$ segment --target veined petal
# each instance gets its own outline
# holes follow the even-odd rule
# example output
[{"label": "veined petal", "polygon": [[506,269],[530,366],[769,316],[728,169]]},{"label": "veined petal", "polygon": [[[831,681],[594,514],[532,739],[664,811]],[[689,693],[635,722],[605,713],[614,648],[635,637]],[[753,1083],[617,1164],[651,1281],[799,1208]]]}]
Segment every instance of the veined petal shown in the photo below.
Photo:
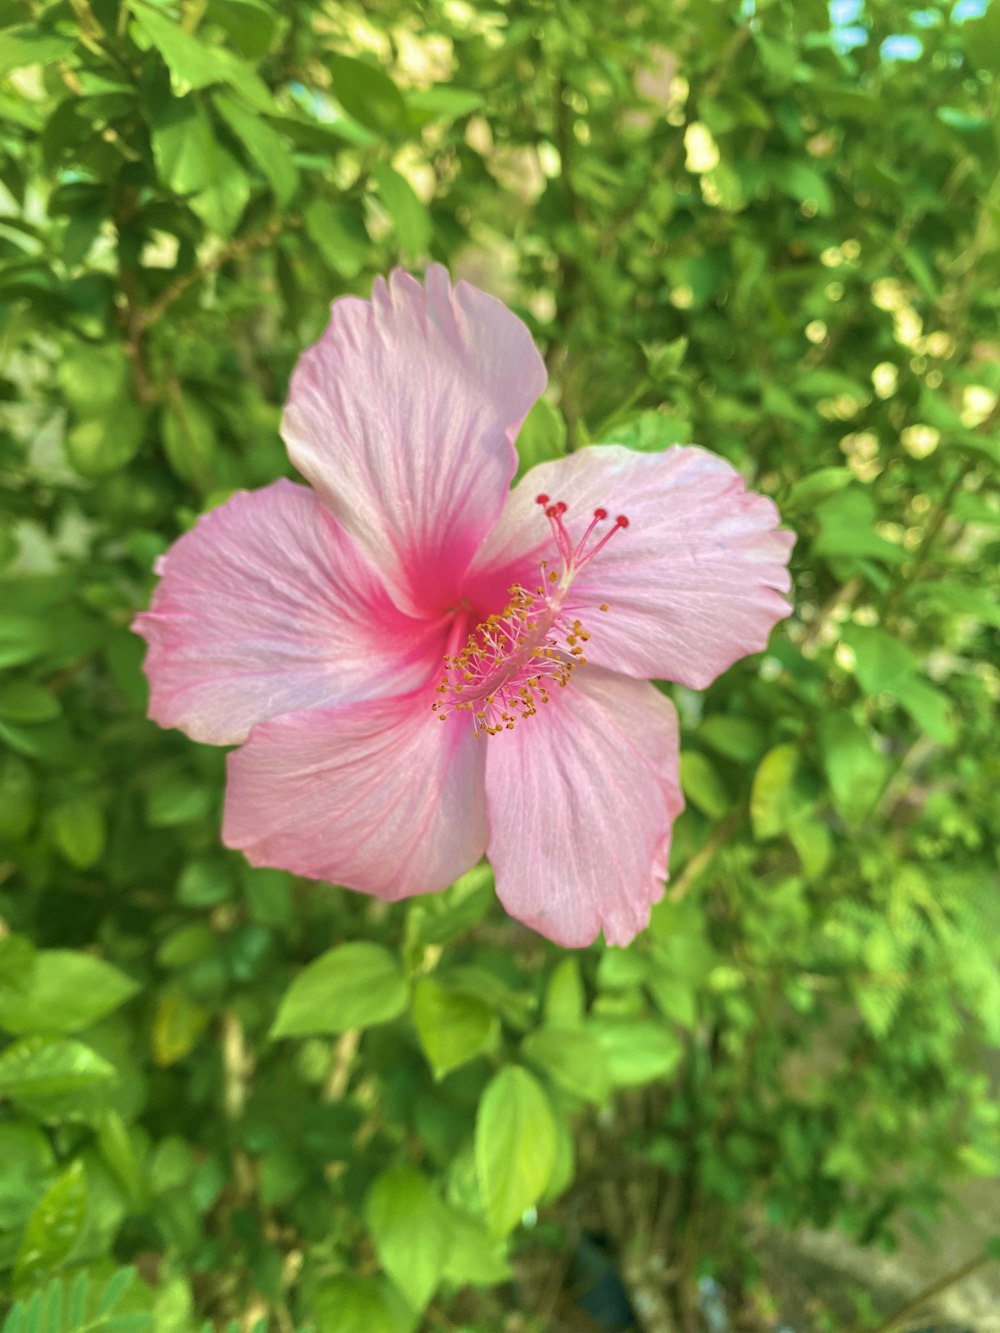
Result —
[{"label": "veined petal", "polygon": [[487,844],[483,744],[461,722],[440,722],[432,712],[426,691],[407,696],[287,715],[255,726],[244,746],[230,754],[222,841],[242,851],[253,865],[281,868],[392,900],[445,888],[480,859]]},{"label": "veined petal", "polygon": [[424,285],[396,270],[387,283],[377,278],[371,302],[351,297],[333,302],[329,326],[318,343],[302,355],[293,376],[282,429],[291,459],[383,573],[403,610],[437,616],[456,602],[469,561],[501,511],[516,464],[514,440],[526,414],[547,383],[544,366],[525,325],[499,301],[462,281],[452,288],[444,268],[432,266]]},{"label": "veined petal", "polygon": [[555,546],[535,498],[540,492],[567,504],[562,520],[572,540],[583,534],[596,508],[606,509],[610,518],[594,533],[597,539],[619,513],[629,521],[577,574],[566,604],[586,622],[588,661],[641,678],[662,678],[703,689],[740,657],[765,648],[773,625],[791,612],[781,594],[791,588],[787,564],[795,535],[778,529],[779,514],[771,500],[746,490],[744,479],[724,459],[695,447],[673,447],[660,454],[641,454],[617,445],[587,447],[567,458],[536,465],[514,490],[499,522],[478,556],[468,581],[492,586],[533,577],[539,559],[555,560]]},{"label": "veined petal", "polygon": [[678,731],[673,705],[650,684],[587,666],[574,675],[572,683],[534,716],[487,740],[486,787],[490,827],[489,858],[494,870],[498,896],[509,914],[562,946],[577,947],[591,943],[602,929],[609,944],[627,944],[648,922],[651,905],[663,895],[672,824],[684,805],[678,781]]},{"label": "veined petal", "polygon": [[280,714],[347,700],[401,693],[427,680],[441,658],[444,630],[406,616],[397,609],[370,564],[336,520],[308,489],[283,479],[259,491],[240,493],[205,515],[158,562],[160,578],[149,612],[138,615],[132,627],[149,642],[145,668],[151,686],[150,716],[163,727],[178,727],[196,740],[225,745],[243,739],[255,723]]}]

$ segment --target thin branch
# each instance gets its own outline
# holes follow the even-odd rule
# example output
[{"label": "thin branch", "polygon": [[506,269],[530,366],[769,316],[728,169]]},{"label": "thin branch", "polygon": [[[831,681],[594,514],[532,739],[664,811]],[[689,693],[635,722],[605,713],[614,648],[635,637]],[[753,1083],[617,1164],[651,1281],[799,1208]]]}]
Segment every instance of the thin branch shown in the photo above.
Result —
[{"label": "thin branch", "polygon": [[990,1261],[991,1256],[985,1253],[979,1253],[958,1267],[924,1288],[875,1329],[873,1333],[892,1333],[912,1317],[925,1312],[925,1308],[931,1300],[960,1283]]},{"label": "thin branch", "polygon": [[689,859],[681,873],[673,882],[667,896],[671,903],[680,902],[686,895],[696,880],[707,868],[714,859],[719,850],[725,845],[742,822],[746,814],[746,808],[741,806],[719,825],[704,846]]},{"label": "thin branch", "polygon": [[298,219],[275,218],[259,231],[233,241],[219,249],[171,283],[157,299],[141,314],[139,325],[141,331],[145,331],[159,320],[165,313],[188,289],[231,260],[242,258],[273,241],[283,228],[298,225]]}]

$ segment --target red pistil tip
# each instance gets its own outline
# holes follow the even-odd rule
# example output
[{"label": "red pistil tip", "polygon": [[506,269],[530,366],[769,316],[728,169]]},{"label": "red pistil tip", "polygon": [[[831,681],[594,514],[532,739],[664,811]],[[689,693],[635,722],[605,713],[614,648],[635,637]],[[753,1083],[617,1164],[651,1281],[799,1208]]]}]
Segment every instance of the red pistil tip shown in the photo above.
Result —
[{"label": "red pistil tip", "polygon": [[618,527],[623,529],[629,527],[629,519],[624,515],[618,515],[616,518],[616,524]]},{"label": "red pistil tip", "polygon": [[542,506],[547,506],[549,502],[549,496],[541,492],[536,498],[536,503]]},{"label": "red pistil tip", "polygon": [[567,509],[567,505],[563,502],[556,502],[555,508],[557,512],[560,516],[565,513]]},{"label": "red pistil tip", "polygon": [[605,520],[608,516],[607,510],[601,507],[594,510],[593,516],[596,520],[601,521]]}]

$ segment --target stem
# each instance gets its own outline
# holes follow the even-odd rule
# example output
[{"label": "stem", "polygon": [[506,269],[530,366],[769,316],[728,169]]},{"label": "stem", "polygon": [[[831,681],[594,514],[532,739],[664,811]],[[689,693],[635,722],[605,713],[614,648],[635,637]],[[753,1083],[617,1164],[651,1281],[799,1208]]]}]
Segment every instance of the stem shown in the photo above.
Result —
[{"label": "stem", "polygon": [[671,903],[680,902],[686,895],[695,881],[704,871],[740,825],[746,813],[745,807],[741,806],[719,825],[705,845],[688,860],[679,876],[673,882],[667,896]]},{"label": "stem", "polygon": [[958,1267],[927,1286],[900,1307],[885,1321],[877,1326],[873,1333],[891,1333],[912,1316],[920,1313],[930,1300],[957,1285],[990,1261],[991,1255],[979,1253]]},{"label": "stem", "polygon": [[330,1064],[322,1093],[322,1101],[327,1102],[340,1100],[345,1094],[350,1077],[351,1070],[361,1037],[360,1029],[349,1029],[342,1033],[334,1044]]},{"label": "stem", "polygon": [[235,240],[220,248],[196,266],[176,279],[139,317],[139,330],[144,331],[156,323],[171,306],[192,286],[230,260],[244,257],[256,249],[266,245],[274,239],[283,227],[297,225],[297,220],[287,218],[281,219],[275,218],[259,231],[246,237]]},{"label": "stem", "polygon": [[851,603],[861,587],[861,578],[854,577],[837,589],[811,622],[799,646],[804,655],[808,655],[809,651],[816,645],[825,627],[841,608]]}]

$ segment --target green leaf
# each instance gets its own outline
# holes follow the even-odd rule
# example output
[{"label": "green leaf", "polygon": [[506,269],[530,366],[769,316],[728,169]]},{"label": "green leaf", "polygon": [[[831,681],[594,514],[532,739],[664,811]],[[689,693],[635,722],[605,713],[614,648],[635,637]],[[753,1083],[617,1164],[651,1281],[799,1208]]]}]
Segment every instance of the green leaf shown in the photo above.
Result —
[{"label": "green leaf", "polygon": [[575,1096],[602,1105],[609,1099],[612,1085],[610,1068],[600,1041],[588,1028],[581,1026],[544,1026],[528,1034],[522,1042],[522,1053],[536,1068]]},{"label": "green leaf", "polygon": [[819,533],[812,545],[813,554],[832,559],[857,560],[868,557],[894,564],[902,563],[904,555],[902,547],[889,541],[874,530],[877,519],[876,505],[871,495],[854,485],[815,505],[813,515],[819,525]]},{"label": "green leaf", "polygon": [[347,205],[334,206],[324,199],[311,199],[303,214],[307,234],[317,248],[324,262],[332,272],[350,280],[358,276],[368,259],[371,242],[364,228],[364,223],[360,212]]},{"label": "green leaf", "polygon": [[106,837],[106,827],[102,808],[97,802],[86,796],[77,796],[56,806],[51,815],[54,838],[57,847],[70,864],[79,869],[86,869],[94,865],[100,858],[104,849]]},{"label": "green leaf", "polygon": [[381,70],[361,60],[341,55],[334,55],[330,63],[334,94],[346,112],[362,125],[380,135],[392,137],[407,127],[407,107],[402,95],[389,77]]},{"label": "green leaf", "polygon": [[4,992],[25,993],[30,984],[35,965],[37,952],[30,940],[23,936],[15,935],[0,936],[0,997]]},{"label": "green leaf", "polygon": [[220,49],[208,46],[153,7],[134,0],[131,6],[135,23],[141,32],[162,57],[170,72],[172,88],[178,98],[193,90],[224,80],[225,63]]},{"label": "green leaf", "polygon": [[859,823],[870,813],[883,789],[888,776],[888,764],[873,747],[871,738],[844,711],[826,715],[820,722],[819,741],[823,765],[836,810],[849,823]]},{"label": "green leaf", "polygon": [[119,1270],[110,1277],[99,1296],[95,1311],[96,1319],[107,1315],[115,1308],[134,1285],[137,1274],[136,1269],[129,1266]]},{"label": "green leaf", "polygon": [[170,72],[171,85],[176,96],[183,97],[190,92],[222,81],[235,88],[254,106],[265,111],[276,109],[269,90],[250,65],[223,47],[205,44],[198,36],[192,36],[152,5],[132,0],[134,23],[142,37],[159,52]]},{"label": "green leaf", "polygon": [[541,1204],[547,1204],[556,1200],[571,1186],[576,1174],[576,1149],[572,1128],[565,1114],[561,1113],[555,1116],[556,1134],[556,1151],[554,1165],[547,1185],[541,1199]]},{"label": "green leaf", "polygon": [[314,1295],[312,1312],[316,1333],[412,1333],[413,1315],[403,1305],[402,1299],[385,1280],[342,1275],[323,1283]]},{"label": "green leaf", "polygon": [[423,1175],[409,1168],[403,1167],[384,1172],[372,1185],[365,1202],[365,1219],[372,1236],[381,1265],[415,1310],[423,1311],[436,1291],[444,1272],[450,1246],[450,1232],[446,1210]]},{"label": "green leaf", "polygon": [[16,1262],[14,1284],[20,1290],[34,1284],[63,1265],[80,1241],[86,1224],[87,1206],[87,1180],[82,1161],[76,1160],[45,1192],[29,1218]]},{"label": "green leaf", "polygon": [[661,1013],[673,1023],[687,1029],[693,1029],[697,1021],[697,992],[689,982],[678,976],[661,972],[657,972],[647,977],[645,983],[654,1002]]},{"label": "green leaf", "polygon": [[922,580],[908,590],[910,596],[929,606],[944,617],[953,614],[969,617],[978,622],[1000,628],[1000,603],[989,588],[971,587],[949,580],[938,580]]},{"label": "green leaf", "polygon": [[199,99],[194,94],[179,99],[166,97],[149,97],[147,110],[154,158],[159,178],[175,194],[187,195],[204,189],[211,184],[217,144],[210,121]]},{"label": "green leaf", "polygon": [[65,437],[65,451],[69,463],[80,476],[91,478],[104,477],[122,469],[139,453],[145,434],[146,415],[138,405],[124,397],[117,402],[113,410],[103,417],[89,417],[75,424]]},{"label": "green leaf", "polygon": [[504,1242],[491,1235],[479,1222],[455,1209],[449,1209],[450,1243],[444,1271],[445,1280],[458,1286],[495,1286],[509,1279],[510,1273]]},{"label": "green leaf", "polygon": [[446,944],[464,935],[488,913],[495,902],[493,872],[487,864],[481,863],[467,872],[442,894],[424,895],[413,900],[407,916],[407,945],[417,949]]},{"label": "green leaf", "polygon": [[211,1011],[191,998],[181,986],[174,985],[165,987],[158,997],[153,1017],[151,1036],[152,1055],[157,1065],[166,1068],[188,1055],[200,1039],[212,1017]]},{"label": "green leaf", "polygon": [[214,484],[213,464],[216,445],[216,435],[212,416],[199,400],[186,390],[177,390],[170,397],[162,417],[163,446],[170,466],[178,478],[195,486],[202,492],[210,490]]},{"label": "green leaf", "polygon": [[565,421],[558,409],[544,396],[537,400],[525,419],[517,438],[517,448],[519,460],[519,471],[523,473],[539,463],[564,456],[566,451],[567,429]]},{"label": "green leaf", "polygon": [[101,959],[78,951],[54,949],[38,951],[27,988],[20,992],[0,991],[0,1026],[17,1035],[32,1033],[72,1033],[89,1026],[123,1004],[139,991],[139,985],[120,970]]},{"label": "green leaf", "polygon": [[689,344],[689,338],[683,335],[666,342],[646,342],[642,346],[650,377],[657,384],[665,384],[680,377],[681,368],[687,355]]},{"label": "green leaf", "polygon": [[212,0],[209,18],[224,28],[234,44],[248,60],[257,61],[267,52],[276,28],[277,17],[272,8],[261,0]]},{"label": "green leaf", "polygon": [[863,690],[870,695],[893,690],[906,678],[919,673],[919,662],[912,650],[894,636],[879,628],[848,625],[843,632],[843,641],[853,650],[855,658],[855,674]]},{"label": "green leaf", "polygon": [[827,824],[819,819],[806,816],[794,823],[787,833],[799,859],[804,874],[810,882],[817,881],[828,868],[833,852],[833,840],[830,829]]},{"label": "green leaf", "polygon": [[249,109],[229,93],[215,93],[213,100],[216,108],[223,120],[242,145],[251,161],[258,167],[272,189],[277,203],[284,208],[288,206],[298,186],[298,174],[285,141],[267,122],[262,116]]},{"label": "green leaf", "polygon": [[86,1323],[86,1315],[88,1299],[90,1290],[89,1275],[85,1270],[76,1273],[70,1288],[67,1312],[68,1320],[71,1330]]},{"label": "green leaf", "polygon": [[496,1073],[480,1099],[475,1132],[475,1155],[477,1175],[491,1231],[496,1235],[505,1235],[516,1227],[527,1210],[538,1202],[549,1182],[556,1160],[556,1124],[544,1090],[524,1068],[509,1066]]},{"label": "green leaf", "polygon": [[50,621],[42,615],[33,616],[6,612],[0,618],[0,669],[27,663],[45,654],[52,645],[52,626]]},{"label": "green leaf", "polygon": [[627,1087],[640,1086],[670,1076],[681,1061],[684,1051],[683,1044],[674,1032],[651,1020],[624,1020],[604,1018],[592,1021],[591,1026],[605,1054],[612,1082],[615,1087]]},{"label": "green leaf", "polygon": [[21,724],[32,724],[48,721],[60,715],[61,709],[58,698],[49,689],[26,680],[8,682],[0,688],[0,719]]},{"label": "green leaf", "polygon": [[607,429],[607,443],[620,443],[640,452],[660,452],[676,444],[691,442],[693,431],[691,423],[683,416],[668,411],[645,411],[637,417],[623,425]]},{"label": "green leaf", "polygon": [[963,22],[961,26],[962,45],[970,63],[975,69],[987,69],[995,74],[1000,73],[1000,16],[995,5],[987,3],[981,16]]},{"label": "green leaf", "polygon": [[34,1036],[17,1041],[0,1053],[0,1097],[8,1097],[45,1121],[86,1120],[104,1101],[106,1092],[117,1076],[113,1067],[88,1047],[75,1040]]},{"label": "green leaf", "polygon": [[846,488],[855,478],[850,468],[842,467],[829,467],[820,469],[801,478],[793,485],[783,506],[784,510],[788,512],[809,510],[812,506]]},{"label": "green leaf", "polygon": [[708,757],[695,750],[682,751],[680,767],[681,783],[684,794],[691,804],[712,820],[722,820],[732,805],[732,798]]},{"label": "green leaf", "polygon": [[72,37],[45,30],[34,25],[26,25],[8,27],[0,33],[0,79],[14,71],[34,65],[48,66],[69,56],[76,50],[76,40]]},{"label": "green leaf", "polygon": [[212,158],[212,177],[209,185],[190,198],[190,206],[209,229],[221,238],[227,238],[233,233],[249,200],[251,191],[248,177],[237,159],[216,141]]},{"label": "green leaf", "polygon": [[570,956],[561,960],[552,972],[545,994],[544,1011],[547,1023],[558,1027],[573,1026],[583,1021],[586,1005],[585,994],[579,964],[575,958]]},{"label": "green leaf", "polygon": [[811,203],[822,217],[828,215],[834,210],[834,196],[826,179],[817,168],[802,160],[793,158],[783,162],[781,172],[777,182],[779,188],[793,199],[801,203]]},{"label": "green leaf", "polygon": [[21,1229],[34,1205],[50,1181],[55,1171],[55,1159],[47,1138],[38,1128],[30,1124],[0,1120],[0,1161],[4,1164],[0,1175],[0,1232]]},{"label": "green leaf", "polygon": [[221,858],[203,857],[189,861],[185,866],[177,882],[177,898],[182,905],[199,908],[216,906],[230,898],[233,892],[232,874],[229,866]]},{"label": "green leaf", "polygon": [[429,247],[432,233],[430,214],[409,183],[400,173],[384,163],[377,163],[372,169],[372,176],[376,184],[381,200],[393,223],[399,247],[404,256],[411,260],[416,260],[423,256]]},{"label": "green leaf", "polygon": [[212,794],[207,787],[198,783],[184,773],[169,772],[160,778],[147,794],[145,812],[147,824],[153,828],[171,828],[194,822],[203,818],[211,807]]},{"label": "green leaf", "polygon": [[103,345],[74,344],[59,361],[56,373],[59,386],[66,400],[80,418],[105,417],[127,395],[129,379],[128,361],[122,348],[117,342]]},{"label": "green leaf", "polygon": [[855,1000],[867,1028],[879,1039],[887,1036],[894,1022],[904,996],[905,982],[882,979],[872,985],[859,982],[855,985]]},{"label": "green leaf", "polygon": [[391,1021],[404,1011],[407,1001],[407,985],[397,960],[386,948],[369,942],[355,942],[336,947],[315,960],[298,975],[282,999],[271,1033],[272,1038],[337,1033],[353,1028],[363,1028]]},{"label": "green leaf", "polygon": [[742,764],[752,763],[760,756],[766,745],[766,733],[759,722],[747,717],[728,714],[716,714],[706,717],[699,725],[697,731],[698,739],[723,756]]},{"label": "green leaf", "polygon": [[751,792],[750,811],[754,837],[758,840],[765,840],[779,835],[806,812],[807,806],[800,789],[799,778],[799,752],[794,744],[782,744],[771,749],[764,756],[755,772]]},{"label": "green leaf", "polygon": [[468,115],[482,107],[484,100],[482,94],[450,85],[440,84],[427,89],[408,89],[406,100],[411,124],[421,126],[435,119],[454,120]]},{"label": "green leaf", "polygon": [[101,1117],[97,1126],[98,1135],[97,1140],[102,1158],[112,1170],[134,1204],[142,1201],[144,1184],[142,1167],[134,1143],[122,1118],[115,1110],[109,1110]]},{"label": "green leaf", "polygon": [[499,1030],[498,1017],[483,1000],[458,990],[450,990],[431,977],[424,977],[417,984],[413,996],[412,1017],[422,1047],[437,1077],[441,1077],[495,1045]]},{"label": "green leaf", "polygon": [[922,678],[909,677],[897,682],[894,691],[900,703],[916,724],[936,743],[945,746],[951,745],[955,739],[957,730],[951,702],[947,695]]}]

